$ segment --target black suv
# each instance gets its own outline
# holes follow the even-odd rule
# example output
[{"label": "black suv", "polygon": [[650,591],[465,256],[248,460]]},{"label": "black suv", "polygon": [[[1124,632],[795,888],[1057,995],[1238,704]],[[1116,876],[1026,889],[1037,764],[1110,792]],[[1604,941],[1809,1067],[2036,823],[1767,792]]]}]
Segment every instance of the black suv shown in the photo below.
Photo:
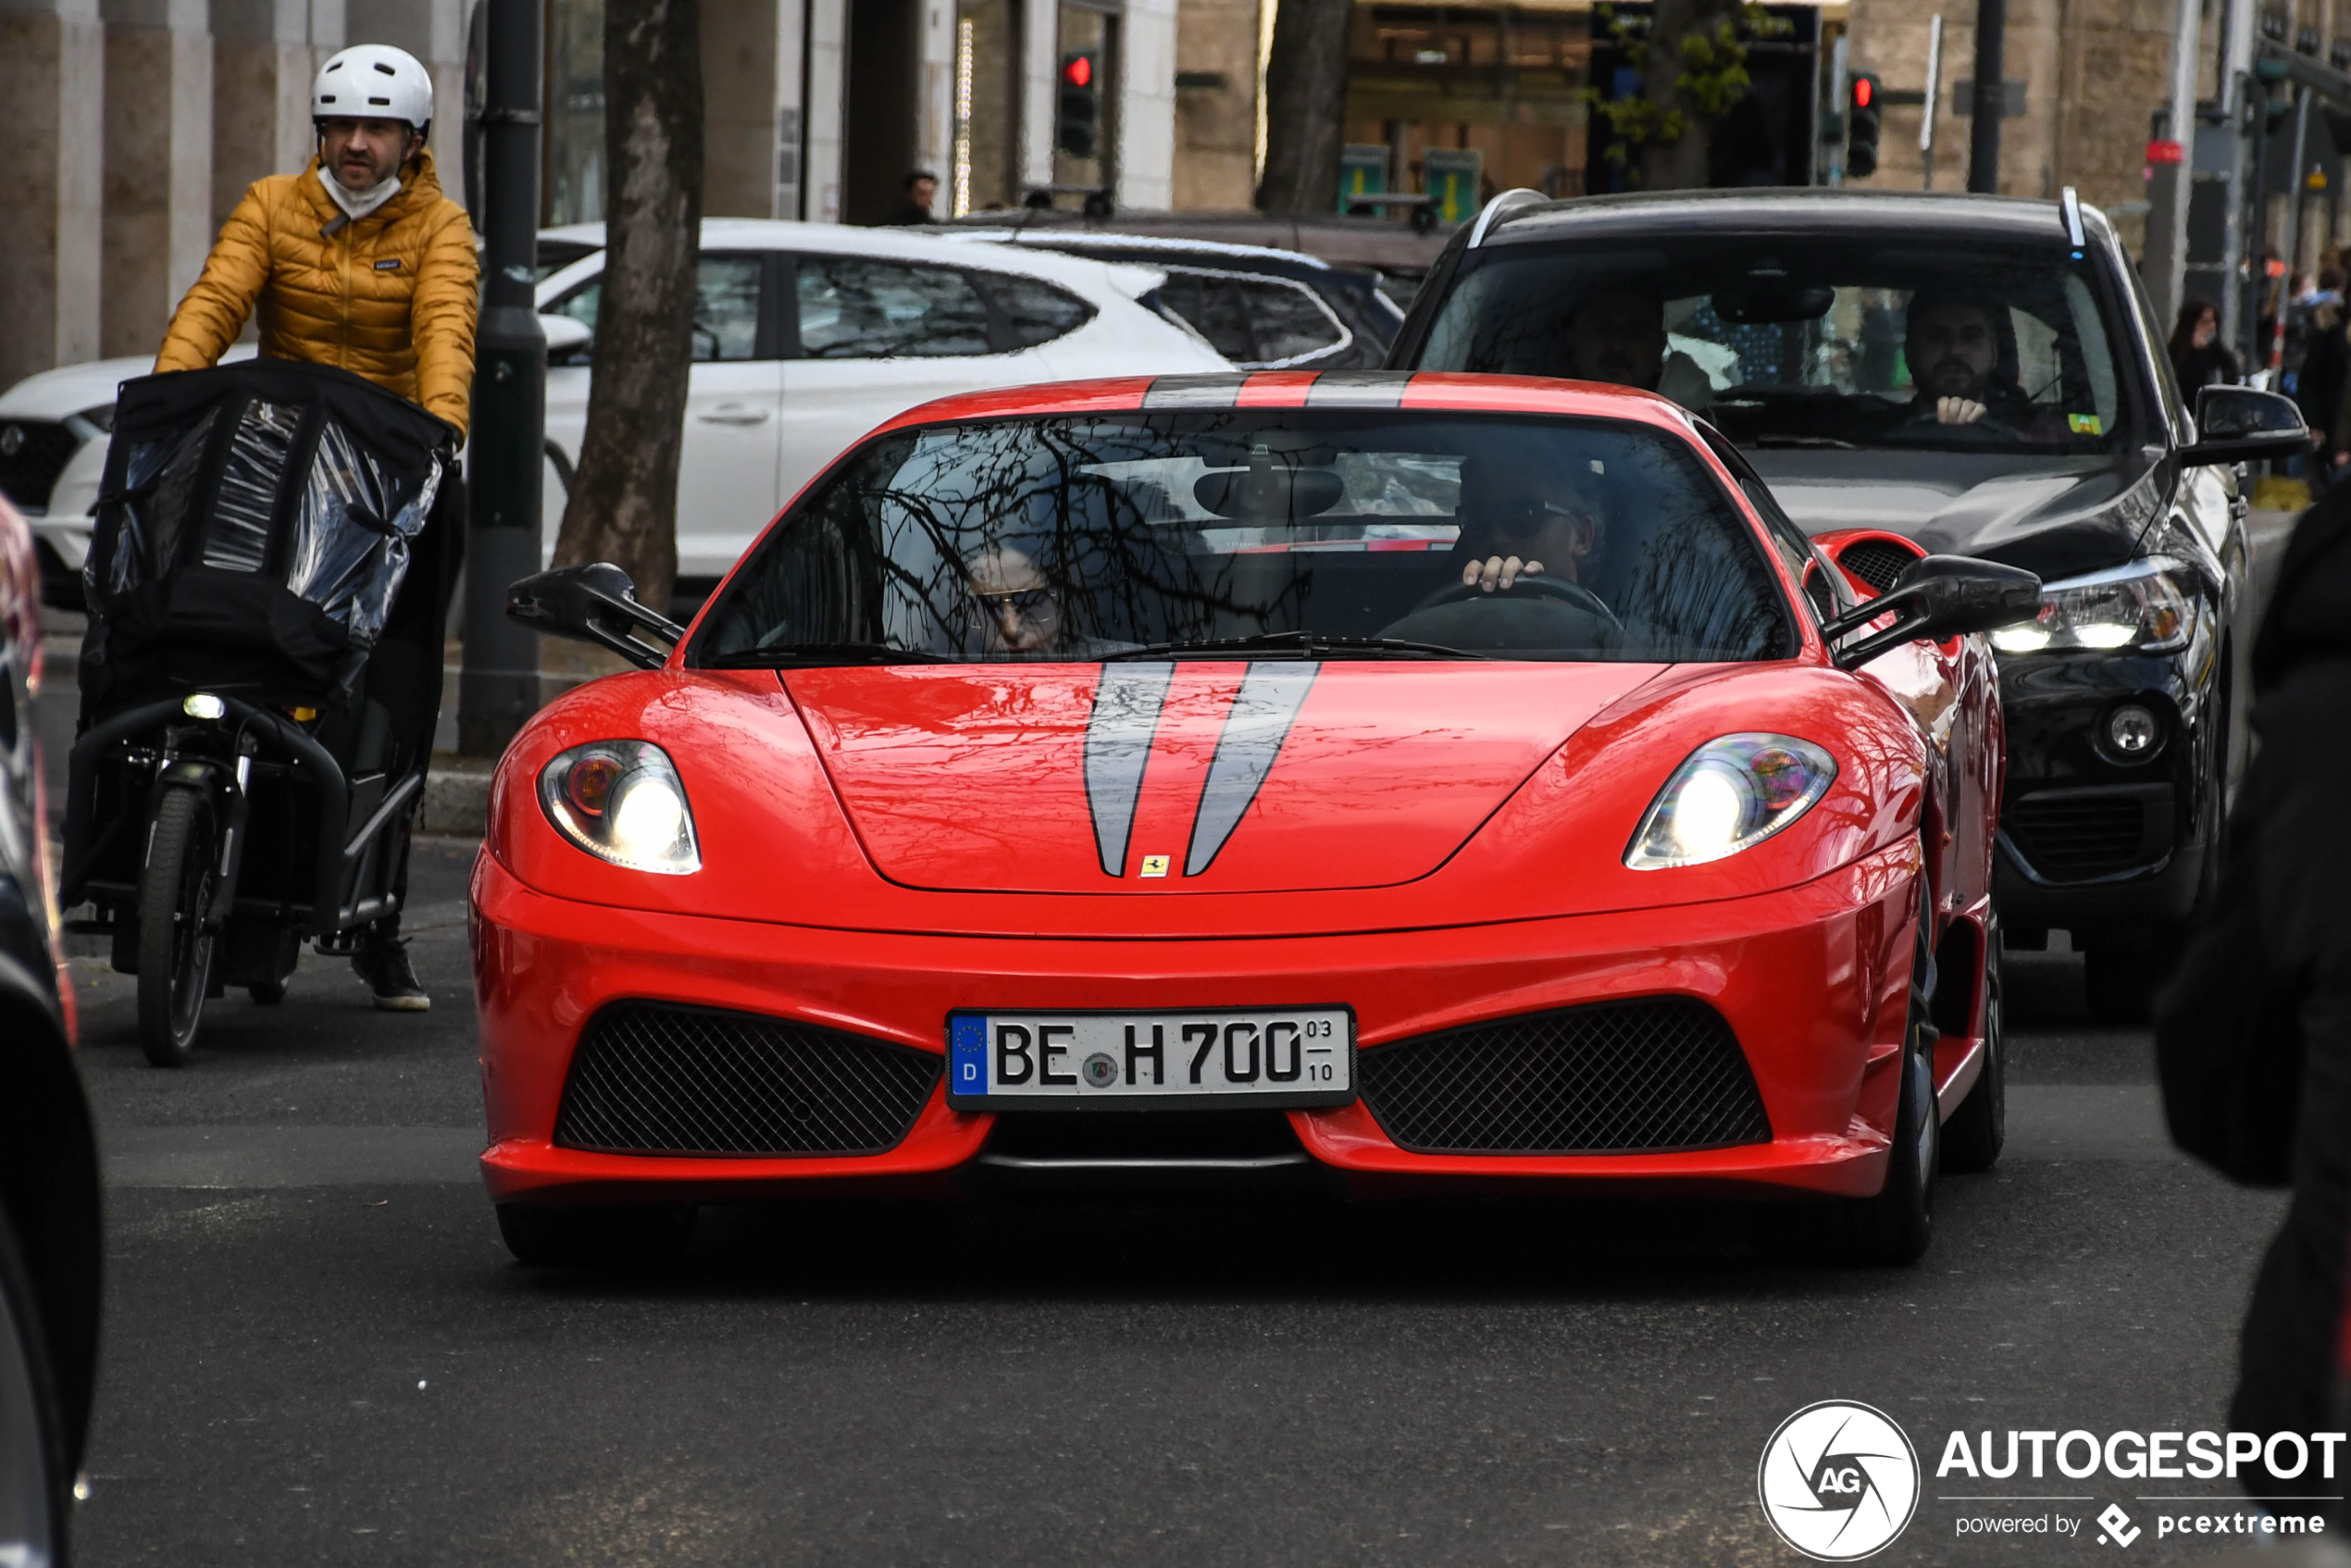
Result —
[{"label": "black suv", "polygon": [[[1995,886],[2009,947],[2036,947],[2059,927],[2085,952],[2092,1005],[2103,1017],[2141,1015],[2159,966],[2216,866],[2227,786],[2242,753],[2239,691],[2250,634],[2239,459],[2303,451],[2301,419],[2285,399],[2237,388],[2206,388],[2192,417],[2174,381],[2145,290],[2103,214],[2077,203],[1823,190],[1662,193],[1550,202],[1531,192],[1505,193],[1459,233],[1433,269],[1389,356],[1391,367],[1577,377],[1646,386],[1681,403],[1734,443],[1807,531],[1881,529],[1936,552],[1980,555],[2035,571],[2046,586],[2039,618],[1994,633],[2009,743]],[[1897,540],[1844,537],[1839,563],[1882,589],[1912,555]]]}]

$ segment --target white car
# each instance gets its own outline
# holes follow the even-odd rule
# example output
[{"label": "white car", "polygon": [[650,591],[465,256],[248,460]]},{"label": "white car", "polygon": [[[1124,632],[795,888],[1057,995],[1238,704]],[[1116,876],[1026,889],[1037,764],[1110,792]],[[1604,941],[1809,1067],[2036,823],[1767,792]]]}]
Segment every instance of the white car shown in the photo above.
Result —
[{"label": "white car", "polygon": [[[678,502],[678,577],[695,587],[722,576],[784,504],[848,446],[889,417],[933,398],[979,390],[1104,376],[1227,370],[1229,364],[1189,330],[1142,303],[1163,280],[1160,270],[1000,246],[949,245],[921,230],[881,230],[772,220],[709,219],[702,227],[698,305]],[[536,296],[541,315],[594,325],[603,262],[601,224],[545,230],[541,257],[577,256],[541,279]],[[590,343],[583,333],[552,325],[545,429],[566,466],[576,461],[587,417]],[[549,475],[544,537],[552,549],[569,476]]]},{"label": "white car", "polygon": [[[679,575],[690,589],[715,581],[808,479],[871,429],[913,405],[955,392],[1098,376],[1223,371],[1231,367],[1193,331],[1142,303],[1163,280],[1159,270],[1006,247],[949,246],[920,231],[744,219],[711,219],[703,224],[698,307],[678,491]],[[151,372],[152,358],[126,356],[41,372],[0,394],[0,488],[34,524],[50,591],[78,608],[77,575],[86,556],[118,383]],[[592,223],[543,231],[541,256],[559,261],[535,291],[551,338],[545,429],[550,445],[541,546],[551,556],[585,429],[592,328],[601,289],[603,227]],[[240,344],[223,358],[249,357],[253,347]]]}]

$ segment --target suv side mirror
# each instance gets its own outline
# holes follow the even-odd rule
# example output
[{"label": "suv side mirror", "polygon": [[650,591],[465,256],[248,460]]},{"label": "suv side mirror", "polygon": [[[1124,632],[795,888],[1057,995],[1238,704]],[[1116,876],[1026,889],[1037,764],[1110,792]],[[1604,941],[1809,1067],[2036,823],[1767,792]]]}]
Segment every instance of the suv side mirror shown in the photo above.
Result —
[{"label": "suv side mirror", "polygon": [[540,324],[545,339],[550,363],[560,363],[585,352],[592,342],[592,330],[583,322],[570,316],[550,312],[540,314]]},{"label": "suv side mirror", "polygon": [[2309,452],[2309,432],[2298,405],[2283,395],[2244,387],[2214,385],[2199,389],[2195,410],[2199,440],[2180,454],[2183,464],[2201,465],[2291,457]]},{"label": "suv side mirror", "polygon": [[599,562],[549,570],[513,583],[507,591],[506,613],[509,617],[544,632],[594,643],[618,654],[643,668],[658,667],[684,635],[684,628],[642,605],[636,598],[631,579],[615,564]]},{"label": "suv side mirror", "polygon": [[[1832,659],[1840,668],[1853,669],[1902,642],[1922,640],[1940,641],[1955,636],[1989,630],[2034,616],[2041,606],[2042,590],[2040,578],[2026,570],[1972,557],[1930,554],[1907,566],[1885,592],[1829,621],[1822,629],[1832,645]],[[1845,646],[1835,646],[1839,639],[1861,629],[1889,611],[1896,612],[1895,625]]]}]

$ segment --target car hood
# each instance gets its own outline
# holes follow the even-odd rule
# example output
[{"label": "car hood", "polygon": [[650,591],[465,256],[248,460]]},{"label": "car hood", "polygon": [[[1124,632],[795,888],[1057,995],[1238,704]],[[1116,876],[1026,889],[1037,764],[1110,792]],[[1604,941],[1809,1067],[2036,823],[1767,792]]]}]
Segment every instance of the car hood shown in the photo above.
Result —
[{"label": "car hood", "polygon": [[2164,508],[2171,471],[2145,455],[2061,462],[1975,454],[1748,450],[1748,455],[1780,504],[1809,533],[1863,528],[1888,529],[1914,540],[1932,553],[1981,556],[2022,567],[2052,580],[2115,566],[2130,559],[2148,524]]},{"label": "car hood", "polygon": [[[115,404],[119,382],[153,374],[154,355],[118,357],[67,366],[28,376],[0,394],[0,417],[12,417],[59,419],[89,408]],[[231,345],[220,357],[223,364],[253,357],[253,344]]]},{"label": "car hood", "polygon": [[1411,881],[1437,869],[1578,728],[1659,672],[1652,664],[1321,663],[1283,660],[1032,666],[898,666],[792,671],[782,678],[865,853],[883,877],[902,886],[935,890],[1043,892],[1257,892],[1372,888]]}]

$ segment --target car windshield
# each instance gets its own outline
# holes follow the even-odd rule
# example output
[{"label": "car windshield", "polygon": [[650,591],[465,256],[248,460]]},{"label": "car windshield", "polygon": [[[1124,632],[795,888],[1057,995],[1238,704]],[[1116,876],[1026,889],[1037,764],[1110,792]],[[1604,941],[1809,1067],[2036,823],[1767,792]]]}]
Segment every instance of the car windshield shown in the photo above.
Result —
[{"label": "car windshield", "polygon": [[1740,445],[1935,449],[2070,454],[2109,452],[2125,437],[2113,338],[2107,330],[2092,263],[2055,249],[1711,234],[1636,246],[1511,245],[1472,258],[1434,323],[1418,368],[1548,375],[1643,385],[1705,415]]},{"label": "car windshield", "polygon": [[[1754,527],[1682,436],[1629,422],[1354,411],[1225,409],[957,423],[892,432],[855,452],[778,523],[734,575],[690,653],[706,666],[832,662],[1090,660],[1225,652],[1227,656],[1478,657],[1661,661],[1759,659],[1794,653],[1794,623]],[[1462,580],[1468,563],[1516,557],[1532,576],[1493,594]]]}]

